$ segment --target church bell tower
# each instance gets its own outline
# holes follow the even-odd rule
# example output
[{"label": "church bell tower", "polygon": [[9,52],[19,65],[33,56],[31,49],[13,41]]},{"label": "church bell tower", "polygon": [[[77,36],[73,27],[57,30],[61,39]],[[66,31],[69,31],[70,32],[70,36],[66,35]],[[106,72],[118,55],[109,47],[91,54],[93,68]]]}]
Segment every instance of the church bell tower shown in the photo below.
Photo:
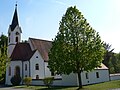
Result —
[{"label": "church bell tower", "polygon": [[15,45],[21,41],[21,35],[22,31],[20,26],[19,25],[17,11],[17,3],[15,6],[15,9],[12,21],[11,25],[9,26],[8,33],[8,54],[10,57],[14,49]]}]

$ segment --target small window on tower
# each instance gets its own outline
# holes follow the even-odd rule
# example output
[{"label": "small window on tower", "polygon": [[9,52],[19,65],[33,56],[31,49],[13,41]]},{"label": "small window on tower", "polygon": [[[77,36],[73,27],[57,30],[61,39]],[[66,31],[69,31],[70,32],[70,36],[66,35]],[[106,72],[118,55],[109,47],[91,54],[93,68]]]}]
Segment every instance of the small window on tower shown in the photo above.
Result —
[{"label": "small window on tower", "polygon": [[16,35],[19,35],[18,31],[17,33],[16,31]]},{"label": "small window on tower", "polygon": [[10,36],[9,38],[9,44],[10,42]]},{"label": "small window on tower", "polygon": [[27,64],[25,64],[25,71],[27,71]]},{"label": "small window on tower", "polygon": [[16,42],[18,42],[18,37],[16,37]]},{"label": "small window on tower", "polygon": [[9,35],[10,37],[10,32]]}]

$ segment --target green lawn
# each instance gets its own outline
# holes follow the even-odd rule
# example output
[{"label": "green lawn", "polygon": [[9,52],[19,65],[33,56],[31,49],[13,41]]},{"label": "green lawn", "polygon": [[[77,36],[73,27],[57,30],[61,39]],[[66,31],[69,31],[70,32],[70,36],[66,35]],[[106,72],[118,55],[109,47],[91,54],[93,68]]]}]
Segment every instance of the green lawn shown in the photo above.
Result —
[{"label": "green lawn", "polygon": [[[82,87],[84,88],[80,90],[108,90],[113,89],[120,88],[120,80],[115,80],[117,81],[112,81],[98,84],[91,85],[85,86]],[[75,90],[79,87],[52,87],[51,89],[47,89],[47,87],[43,86],[28,86],[30,87],[22,86],[17,86],[14,88],[24,88],[34,90]]]}]

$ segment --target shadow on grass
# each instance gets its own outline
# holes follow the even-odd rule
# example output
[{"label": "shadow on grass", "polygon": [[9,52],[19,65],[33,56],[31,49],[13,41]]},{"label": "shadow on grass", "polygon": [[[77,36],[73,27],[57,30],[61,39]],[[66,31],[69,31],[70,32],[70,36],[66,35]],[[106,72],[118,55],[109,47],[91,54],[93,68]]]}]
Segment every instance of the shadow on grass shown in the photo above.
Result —
[{"label": "shadow on grass", "polygon": [[[71,87],[73,86],[69,87],[71,86],[52,86],[49,88],[45,86],[33,86],[31,85],[27,87],[26,85],[22,85],[18,86],[8,86],[11,87],[15,88],[18,89],[22,88],[20,89],[33,90],[78,90],[79,87],[73,87],[75,86]],[[79,90],[88,90],[90,89],[85,88],[84,86],[82,89],[80,89]]]},{"label": "shadow on grass", "polygon": [[[54,86],[54,87],[47,88],[46,86],[46,88],[36,89],[37,90],[78,90],[78,89],[78,87],[64,87],[60,86],[62,87],[58,86]],[[80,90],[87,90],[89,89],[81,88],[83,89],[79,89]]]}]

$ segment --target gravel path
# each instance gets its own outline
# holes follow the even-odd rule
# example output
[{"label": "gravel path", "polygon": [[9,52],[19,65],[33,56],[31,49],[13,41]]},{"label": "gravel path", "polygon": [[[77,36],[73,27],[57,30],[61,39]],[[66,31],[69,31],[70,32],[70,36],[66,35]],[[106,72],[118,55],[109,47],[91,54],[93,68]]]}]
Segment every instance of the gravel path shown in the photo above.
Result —
[{"label": "gravel path", "polygon": [[0,87],[0,90],[31,90],[29,89],[20,88],[10,87]]}]

